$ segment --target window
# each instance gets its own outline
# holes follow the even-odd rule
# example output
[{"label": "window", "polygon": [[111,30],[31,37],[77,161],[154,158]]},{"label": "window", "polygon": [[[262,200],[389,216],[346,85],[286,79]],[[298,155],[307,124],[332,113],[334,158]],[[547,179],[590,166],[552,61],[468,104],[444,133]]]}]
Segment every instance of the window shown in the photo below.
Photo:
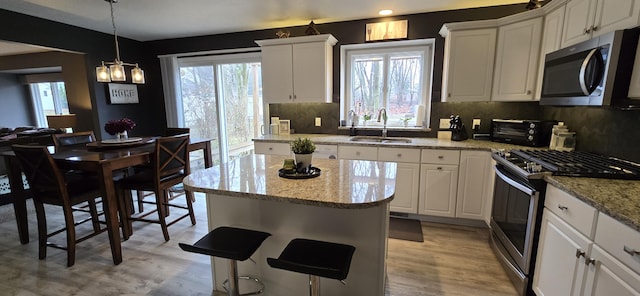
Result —
[{"label": "window", "polygon": [[69,110],[64,82],[41,82],[39,83],[33,83],[29,84],[34,107],[34,111],[36,115],[37,126],[44,127],[48,126],[46,118],[47,115],[65,114],[69,114]]},{"label": "window", "polygon": [[178,117],[179,125],[190,128],[192,135],[218,139],[213,142],[212,148],[218,152],[213,155],[214,163],[224,163],[230,160],[250,153],[253,148],[252,139],[259,136],[263,116],[261,86],[261,66],[259,53],[253,54],[235,54],[179,58],[179,77],[180,95],[177,99],[176,109],[181,111]]},{"label": "window", "polygon": [[[401,41],[368,44],[346,45],[341,47],[342,55],[342,93],[341,118],[348,121],[352,110],[359,118],[358,125],[382,125],[382,121],[377,123],[378,112],[384,107],[387,114],[387,126],[394,127],[413,126],[423,126],[423,122],[415,121],[427,121],[430,104],[431,85],[433,66],[433,39]],[[366,123],[363,121],[370,118]]]}]

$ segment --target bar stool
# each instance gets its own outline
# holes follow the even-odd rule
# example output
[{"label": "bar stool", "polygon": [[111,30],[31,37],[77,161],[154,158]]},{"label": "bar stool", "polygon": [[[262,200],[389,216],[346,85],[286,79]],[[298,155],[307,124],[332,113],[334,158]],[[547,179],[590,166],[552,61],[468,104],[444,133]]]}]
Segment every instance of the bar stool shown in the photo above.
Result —
[{"label": "bar stool", "polygon": [[222,284],[229,296],[240,296],[239,292],[238,279],[243,279],[255,281],[260,287],[258,291],[247,293],[242,295],[257,295],[263,292],[264,286],[260,280],[246,276],[239,277],[237,269],[237,261],[244,261],[250,257],[255,252],[265,239],[271,235],[270,233],[239,228],[222,226],[213,230],[203,237],[193,245],[179,243],[180,248],[184,251],[203,254],[215,257],[219,257],[229,259],[228,274],[228,279]]},{"label": "bar stool", "polygon": [[267,262],[271,267],[295,272],[304,273],[309,275],[309,292],[311,296],[320,296],[320,277],[329,278],[339,280],[344,284],[343,280],[347,277],[355,247],[348,245],[321,241],[297,238],[290,241],[278,258],[267,258]]}]

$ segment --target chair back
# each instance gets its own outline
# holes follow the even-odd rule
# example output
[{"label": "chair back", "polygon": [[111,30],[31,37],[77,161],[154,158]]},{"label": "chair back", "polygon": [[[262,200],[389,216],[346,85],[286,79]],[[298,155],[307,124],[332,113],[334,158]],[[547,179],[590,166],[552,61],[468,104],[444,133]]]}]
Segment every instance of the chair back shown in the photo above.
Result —
[{"label": "chair back", "polygon": [[96,138],[93,131],[87,131],[83,132],[68,133],[58,134],[54,134],[53,137],[54,145],[59,148],[84,147],[88,143],[95,142]]},{"label": "chair back", "polygon": [[68,198],[64,178],[46,146],[17,145],[13,145],[12,148],[17,158],[26,177],[30,187],[35,197],[42,196],[57,198],[64,200]]},{"label": "chair back", "polygon": [[156,139],[155,146],[155,150],[153,162],[154,170],[158,183],[162,182],[165,179],[171,179],[178,178],[180,183],[183,178],[189,174],[189,155],[188,150],[189,138],[189,134],[183,134],[181,135],[162,137]]},{"label": "chair back", "polygon": [[172,136],[176,135],[189,134],[190,132],[190,128],[184,128],[168,127],[165,132],[165,136]]}]

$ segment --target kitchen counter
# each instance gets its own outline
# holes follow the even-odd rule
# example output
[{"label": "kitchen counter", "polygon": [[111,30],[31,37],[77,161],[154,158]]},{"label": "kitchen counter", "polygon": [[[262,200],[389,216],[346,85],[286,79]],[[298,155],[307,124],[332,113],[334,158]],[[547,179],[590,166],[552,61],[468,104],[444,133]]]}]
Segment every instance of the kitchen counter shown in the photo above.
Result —
[{"label": "kitchen counter", "polygon": [[[309,179],[285,179],[277,175],[286,157],[253,154],[204,170],[195,171],[184,179],[185,190],[207,193],[206,201],[209,230],[222,226],[232,226],[263,231],[271,233],[252,257],[256,263],[249,261],[238,262],[239,274],[250,274],[261,279],[270,295],[305,295],[308,290],[308,281],[300,274],[272,268],[265,262],[268,257],[277,258],[289,241],[295,238],[306,238],[348,244],[356,248],[352,260],[346,286],[334,281],[320,281],[323,294],[340,296],[353,295],[366,295],[383,296],[385,288],[386,262],[389,213],[389,204],[395,194],[396,163],[375,161],[314,159],[314,166],[321,169],[320,176]],[[212,281],[216,290],[223,291],[222,283],[227,277],[227,259],[212,258]]]},{"label": "kitchen counter", "polygon": [[435,138],[409,138],[413,141],[410,143],[390,143],[350,141],[351,136],[343,135],[319,134],[292,134],[290,135],[266,135],[253,139],[253,141],[264,142],[280,142],[284,143],[289,142],[299,137],[304,138],[310,138],[315,144],[338,145],[378,146],[404,148],[447,149],[482,150],[504,149],[506,150],[515,149],[532,149],[534,148],[524,146],[481,140],[474,140],[470,139],[463,141],[442,140]]},{"label": "kitchen counter", "polygon": [[546,176],[545,181],[563,190],[580,199],[598,210],[631,227],[640,232],[640,181],[618,180],[595,178],[585,178],[558,176]]}]

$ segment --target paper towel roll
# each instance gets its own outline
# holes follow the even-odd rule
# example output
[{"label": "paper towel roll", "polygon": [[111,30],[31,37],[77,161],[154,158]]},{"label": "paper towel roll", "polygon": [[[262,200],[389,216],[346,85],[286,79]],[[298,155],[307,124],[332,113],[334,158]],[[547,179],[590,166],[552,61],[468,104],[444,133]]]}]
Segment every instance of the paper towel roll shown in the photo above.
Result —
[{"label": "paper towel roll", "polygon": [[423,126],[424,119],[425,115],[425,106],[423,105],[418,105],[416,109],[416,115],[415,113],[416,122],[415,126]]}]

